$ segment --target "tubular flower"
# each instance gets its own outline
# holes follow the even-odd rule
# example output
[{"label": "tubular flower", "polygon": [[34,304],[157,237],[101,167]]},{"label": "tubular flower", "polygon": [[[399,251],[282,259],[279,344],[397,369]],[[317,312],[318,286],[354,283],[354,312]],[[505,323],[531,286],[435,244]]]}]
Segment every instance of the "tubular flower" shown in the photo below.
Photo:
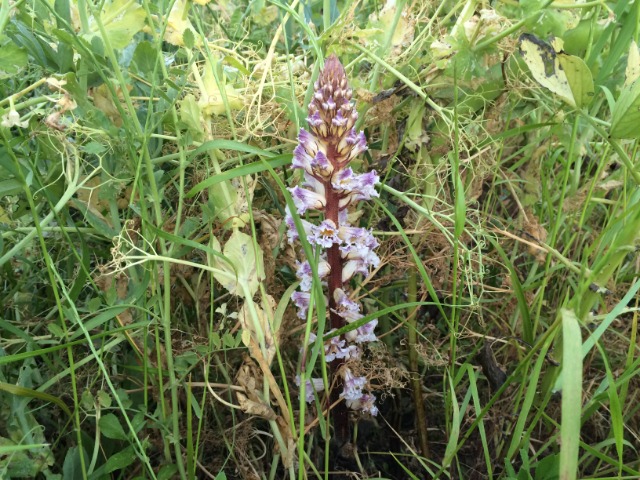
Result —
[{"label": "tubular flower", "polygon": [[[327,295],[331,330],[335,330],[358,321],[363,317],[358,303],[350,299],[347,290],[348,283],[355,274],[369,275],[371,267],[376,268],[381,261],[373,250],[379,245],[370,230],[348,224],[348,209],[359,202],[378,196],[375,186],[380,182],[376,171],[356,173],[349,167],[349,162],[368,149],[364,132],[355,130],[354,125],[358,117],[344,68],[336,56],[332,55],[327,59],[314,88],[314,94],[308,108],[308,130],[301,129],[298,136],[298,144],[293,153],[292,168],[303,170],[304,184],[289,189],[298,214],[303,215],[309,210],[323,213],[324,219],[314,224],[301,218],[306,238],[319,255],[318,276],[328,288]],[[335,336],[325,342],[325,357],[343,390],[337,397],[342,397],[349,408],[376,414],[375,397],[369,393],[369,383],[365,377],[354,377],[344,363],[361,357],[361,344],[377,340],[374,331],[377,319],[355,327],[344,335]],[[312,271],[309,262],[300,263],[297,270],[301,291],[292,294],[292,301],[298,308],[298,316],[303,319],[307,317],[312,281]],[[300,238],[291,213],[287,208],[285,220],[289,244]]]}]

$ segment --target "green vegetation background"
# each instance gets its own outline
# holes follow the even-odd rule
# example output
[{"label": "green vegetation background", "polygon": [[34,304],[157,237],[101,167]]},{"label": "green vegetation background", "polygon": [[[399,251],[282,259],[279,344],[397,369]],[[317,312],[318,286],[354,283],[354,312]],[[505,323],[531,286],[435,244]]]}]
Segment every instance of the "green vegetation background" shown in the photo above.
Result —
[{"label": "green vegetation background", "polygon": [[[625,1],[374,1],[368,0],[280,1],[12,0],[0,5],[0,478],[94,479],[117,478],[348,478],[500,478],[509,479],[640,478],[638,314],[640,210],[638,139],[640,135],[640,2]],[[360,225],[372,228],[380,241],[381,267],[354,285],[369,318],[378,318],[379,345],[369,351],[362,367],[379,389],[380,416],[355,419],[351,452],[333,451],[320,397],[310,406],[298,399],[299,349],[310,328],[298,319],[288,301],[296,287],[295,262],[311,250],[287,245],[283,215],[290,198],[285,188],[297,180],[289,165],[318,70],[329,53],[337,54],[347,69],[370,150],[353,168],[375,168],[381,175],[380,199],[358,211]],[[316,343],[312,350],[314,374],[327,373]]]}]

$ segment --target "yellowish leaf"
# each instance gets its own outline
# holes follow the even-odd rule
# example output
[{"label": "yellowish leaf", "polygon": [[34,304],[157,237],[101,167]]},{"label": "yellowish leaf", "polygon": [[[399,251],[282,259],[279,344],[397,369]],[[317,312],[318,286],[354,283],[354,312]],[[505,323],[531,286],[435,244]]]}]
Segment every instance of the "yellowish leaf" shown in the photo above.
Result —
[{"label": "yellowish leaf", "polygon": [[[105,3],[100,13],[99,20],[92,16],[89,19],[89,29],[90,33],[84,35],[85,39],[90,42],[93,37],[97,36],[101,37],[103,41],[108,40],[110,45],[116,49],[122,49],[130,43],[136,33],[142,30],[146,17],[145,11],[140,4],[130,0],[115,0]],[[100,24],[102,25],[107,38],[102,38]]]},{"label": "yellowish leaf", "polygon": [[558,39],[554,39],[550,45],[529,34],[525,34],[520,37],[520,52],[534,79],[541,85],[560,97],[566,103],[573,107],[581,108],[589,103],[594,94],[594,86],[591,72],[582,59],[561,52],[562,43]]},{"label": "yellowish leaf", "polygon": [[636,42],[632,40],[631,43],[627,62],[627,66],[625,72],[625,81],[624,86],[626,87],[632,85],[640,76],[640,51]]},{"label": "yellowish leaf", "polygon": [[[221,273],[214,273],[214,277],[226,290],[235,295],[243,297],[246,295],[252,297],[256,292],[260,283],[264,278],[264,266],[263,253],[260,247],[254,244],[252,237],[236,229],[226,243],[223,252],[224,259],[215,256],[214,265]],[[219,243],[215,240],[213,248],[219,251]]]}]

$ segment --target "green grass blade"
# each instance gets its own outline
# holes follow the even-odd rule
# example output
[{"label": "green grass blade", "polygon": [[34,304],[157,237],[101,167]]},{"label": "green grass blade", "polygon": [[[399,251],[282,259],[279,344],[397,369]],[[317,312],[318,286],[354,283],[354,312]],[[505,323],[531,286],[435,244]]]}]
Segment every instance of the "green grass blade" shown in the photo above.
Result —
[{"label": "green grass blade", "polygon": [[561,438],[560,459],[560,480],[576,480],[578,471],[578,459],[582,403],[582,357],[581,353],[582,341],[579,321],[572,310],[562,309],[563,367],[562,400],[561,410],[562,420],[560,434]]}]

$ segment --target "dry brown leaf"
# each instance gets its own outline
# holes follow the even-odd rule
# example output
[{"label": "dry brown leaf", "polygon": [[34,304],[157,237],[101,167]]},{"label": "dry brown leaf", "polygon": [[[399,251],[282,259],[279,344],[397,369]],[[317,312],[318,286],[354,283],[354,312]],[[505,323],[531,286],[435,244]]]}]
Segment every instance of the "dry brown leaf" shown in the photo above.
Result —
[{"label": "dry brown leaf", "polygon": [[[276,352],[277,344],[279,340],[279,332],[272,332],[272,321],[274,313],[276,307],[276,303],[272,296],[266,295],[267,306],[265,308],[264,303],[260,306],[255,306],[257,319],[253,319],[247,302],[244,304],[240,311],[239,316],[242,328],[242,340],[245,346],[250,347],[252,343],[262,352],[267,364],[271,365]],[[261,331],[257,331],[258,327]]]},{"label": "dry brown leaf", "polygon": [[242,411],[248,414],[258,416],[262,418],[269,420],[276,420],[277,416],[271,407],[270,407],[260,400],[256,401],[250,399],[242,393],[237,392],[236,396],[240,407]]}]

